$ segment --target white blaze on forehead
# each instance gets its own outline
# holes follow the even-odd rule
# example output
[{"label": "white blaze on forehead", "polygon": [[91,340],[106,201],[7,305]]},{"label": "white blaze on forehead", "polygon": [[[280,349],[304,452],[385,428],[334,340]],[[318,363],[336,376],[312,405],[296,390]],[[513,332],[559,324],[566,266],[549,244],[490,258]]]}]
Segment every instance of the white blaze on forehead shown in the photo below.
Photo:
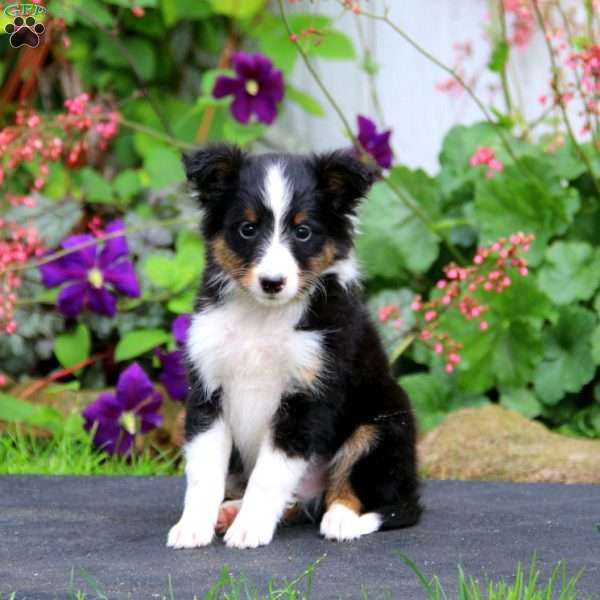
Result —
[{"label": "white blaze on forehead", "polygon": [[289,183],[283,171],[283,167],[281,163],[272,163],[267,169],[263,191],[263,201],[267,207],[271,209],[275,220],[275,231],[280,233],[283,225],[283,220],[291,201],[292,191]]},{"label": "white blaze on forehead", "polygon": [[275,162],[268,166],[265,177],[262,196],[265,206],[271,210],[274,221],[273,230],[270,238],[266,243],[261,257],[254,271],[252,288],[259,299],[264,296],[260,286],[260,278],[285,278],[285,286],[273,301],[287,301],[297,294],[299,286],[299,267],[283,234],[285,227],[285,220],[288,214],[293,192],[289,181],[285,176],[283,164]]}]

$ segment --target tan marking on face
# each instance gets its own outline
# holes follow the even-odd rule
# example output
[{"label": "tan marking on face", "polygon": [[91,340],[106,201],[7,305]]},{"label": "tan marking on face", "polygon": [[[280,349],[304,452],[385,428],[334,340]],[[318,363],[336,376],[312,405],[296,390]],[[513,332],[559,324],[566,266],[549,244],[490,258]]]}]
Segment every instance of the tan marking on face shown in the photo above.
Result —
[{"label": "tan marking on face", "polygon": [[257,224],[258,218],[257,214],[254,209],[250,208],[246,208],[244,215],[247,221],[253,224]]},{"label": "tan marking on face", "polygon": [[239,279],[244,275],[243,263],[242,259],[229,248],[223,237],[219,237],[210,243],[211,250],[215,260],[222,269],[233,276],[234,278]]},{"label": "tan marking on face", "polygon": [[334,242],[328,240],[324,245],[322,249],[319,253],[308,260],[308,267],[312,275],[319,275],[333,264],[335,261],[337,250]]},{"label": "tan marking on face", "polygon": [[300,211],[294,215],[293,220],[292,220],[294,225],[297,226],[302,224],[306,222],[308,218],[308,215],[306,211]]},{"label": "tan marking on face", "polygon": [[250,290],[253,282],[256,277],[254,271],[255,271],[255,267],[251,269],[247,269],[239,279],[242,286],[247,289]]},{"label": "tan marking on face", "polygon": [[329,480],[325,500],[327,508],[336,501],[359,513],[363,506],[357,497],[350,483],[350,476],[353,468],[357,461],[368,453],[377,441],[377,427],[373,425],[361,425],[354,431],[341,447],[331,461],[329,469]]}]

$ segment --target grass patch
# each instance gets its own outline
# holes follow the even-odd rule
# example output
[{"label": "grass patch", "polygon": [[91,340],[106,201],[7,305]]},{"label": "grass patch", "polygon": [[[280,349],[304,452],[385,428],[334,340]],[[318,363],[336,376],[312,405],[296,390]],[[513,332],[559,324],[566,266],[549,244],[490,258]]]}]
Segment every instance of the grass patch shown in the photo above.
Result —
[{"label": "grass patch", "polygon": [[65,428],[48,437],[40,437],[32,434],[27,429],[17,425],[0,434],[0,474],[90,475],[170,475],[183,473],[179,452],[167,453],[155,448],[146,448],[130,457],[111,456],[93,447],[90,434],[82,430],[73,431]]},{"label": "grass patch", "polygon": [[[528,600],[592,600],[578,593],[576,587],[582,571],[575,576],[568,576],[566,565],[562,560],[555,566],[548,580],[541,582],[535,555],[527,570],[519,563],[510,583],[503,579],[495,581],[486,578],[483,583],[473,576],[466,575],[462,567],[458,567],[457,595],[449,596],[442,586],[439,577],[435,575],[429,580],[418,566],[407,556],[400,554],[403,561],[413,572],[422,586],[422,595],[410,600]],[[271,578],[261,591],[244,576],[238,577],[233,576],[225,565],[219,578],[202,598],[195,596],[191,598],[176,598],[171,577],[167,577],[165,594],[152,596],[161,600],[316,600],[312,593],[315,573],[318,566],[327,556],[323,555],[296,578],[290,580],[284,579],[279,582]],[[110,600],[96,581],[85,571],[80,571],[80,578],[83,582],[75,581],[74,569],[71,574],[68,590],[60,600]],[[6,597],[0,596],[0,600],[26,600],[14,593]],[[366,590],[361,593],[357,591],[356,597],[365,600],[373,599]]]},{"label": "grass patch", "polygon": [[[458,566],[458,588],[456,596],[448,596],[442,586],[439,577],[434,575],[430,581],[414,562],[404,554],[400,554],[401,558],[413,572],[418,579],[422,586],[424,594],[423,598],[427,600],[448,600],[455,597],[461,600],[583,600],[583,596],[576,591],[577,583],[582,575],[583,570],[574,576],[568,576],[565,562],[561,561],[555,566],[549,578],[545,583],[541,583],[536,557],[534,556],[527,571],[519,561],[511,584],[504,579],[494,581],[486,577],[483,583],[475,577],[466,575],[462,567]],[[591,600],[590,596],[585,600]]]}]

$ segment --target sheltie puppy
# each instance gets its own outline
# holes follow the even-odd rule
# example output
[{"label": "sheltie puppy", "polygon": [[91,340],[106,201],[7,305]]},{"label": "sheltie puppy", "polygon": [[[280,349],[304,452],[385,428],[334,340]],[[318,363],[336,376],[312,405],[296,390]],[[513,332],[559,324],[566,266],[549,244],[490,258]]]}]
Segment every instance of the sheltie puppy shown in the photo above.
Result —
[{"label": "sheltie puppy", "polygon": [[353,246],[358,204],[378,175],[376,170],[344,151],[312,156],[285,154],[247,155],[235,146],[217,145],[184,157],[185,167],[203,213],[201,227],[206,243],[206,266],[186,344],[190,389],[187,401],[185,450],[187,487],[182,517],[169,531],[167,545],[176,549],[209,545],[218,529],[229,547],[252,548],[270,543],[281,520],[308,512],[320,520],[320,533],[329,540],[352,540],[374,531],[414,525],[420,517],[415,446],[415,423],[407,395],[394,381],[380,340],[363,301]]}]

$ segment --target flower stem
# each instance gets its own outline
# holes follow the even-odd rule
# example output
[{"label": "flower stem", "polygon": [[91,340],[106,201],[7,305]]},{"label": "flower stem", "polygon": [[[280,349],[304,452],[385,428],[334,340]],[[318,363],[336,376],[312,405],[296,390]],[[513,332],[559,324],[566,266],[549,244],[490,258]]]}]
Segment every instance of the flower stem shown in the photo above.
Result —
[{"label": "flower stem", "polygon": [[598,196],[600,197],[600,183],[596,176],[590,159],[576,139],[567,111],[564,98],[559,89],[559,70],[554,52],[542,14],[539,7],[539,0],[533,0],[533,5],[537,20],[545,41],[551,63],[552,75],[552,88],[555,100],[558,103],[562,117],[570,139],[577,153],[588,169]]},{"label": "flower stem", "polygon": [[416,334],[410,334],[402,340],[402,341],[394,350],[390,358],[390,363],[392,364],[401,357],[401,356],[412,344],[416,340],[417,336]]},{"label": "flower stem", "polygon": [[163,133],[155,129],[125,118],[121,115],[119,115],[119,123],[128,128],[143,133],[172,145],[183,150],[189,150],[195,148],[195,145],[175,138],[165,133]]},{"label": "flower stem", "polygon": [[[511,115],[513,108],[507,73],[507,68],[508,60],[506,60],[503,65],[500,74],[501,83],[507,112]],[[505,45],[508,50],[510,49],[507,39],[506,14],[504,0],[498,0],[499,19],[501,35],[501,43]]]},{"label": "flower stem", "polygon": [[170,219],[149,221],[144,224],[115,231],[58,251],[43,257],[43,258],[7,267],[3,272],[16,272],[39,267],[60,258],[80,251],[85,248],[107,240],[133,233],[149,229],[167,226],[187,223],[189,220],[180,217]]},{"label": "flower stem", "polygon": [[102,359],[107,357],[111,354],[111,350],[106,351],[94,354],[73,365],[58,370],[46,377],[38,380],[34,382],[23,391],[19,396],[23,399],[27,399],[40,391],[49,384],[68,376],[81,369]]},{"label": "flower stem", "polygon": [[[307,54],[302,46],[297,39],[293,41],[306,67],[340,119],[344,127],[346,133],[356,148],[360,150],[360,146],[348,121],[340,106],[324,84],[318,73],[310,61]],[[284,0],[278,0],[279,7],[282,20],[290,38],[294,33],[288,20],[284,5]]]}]

